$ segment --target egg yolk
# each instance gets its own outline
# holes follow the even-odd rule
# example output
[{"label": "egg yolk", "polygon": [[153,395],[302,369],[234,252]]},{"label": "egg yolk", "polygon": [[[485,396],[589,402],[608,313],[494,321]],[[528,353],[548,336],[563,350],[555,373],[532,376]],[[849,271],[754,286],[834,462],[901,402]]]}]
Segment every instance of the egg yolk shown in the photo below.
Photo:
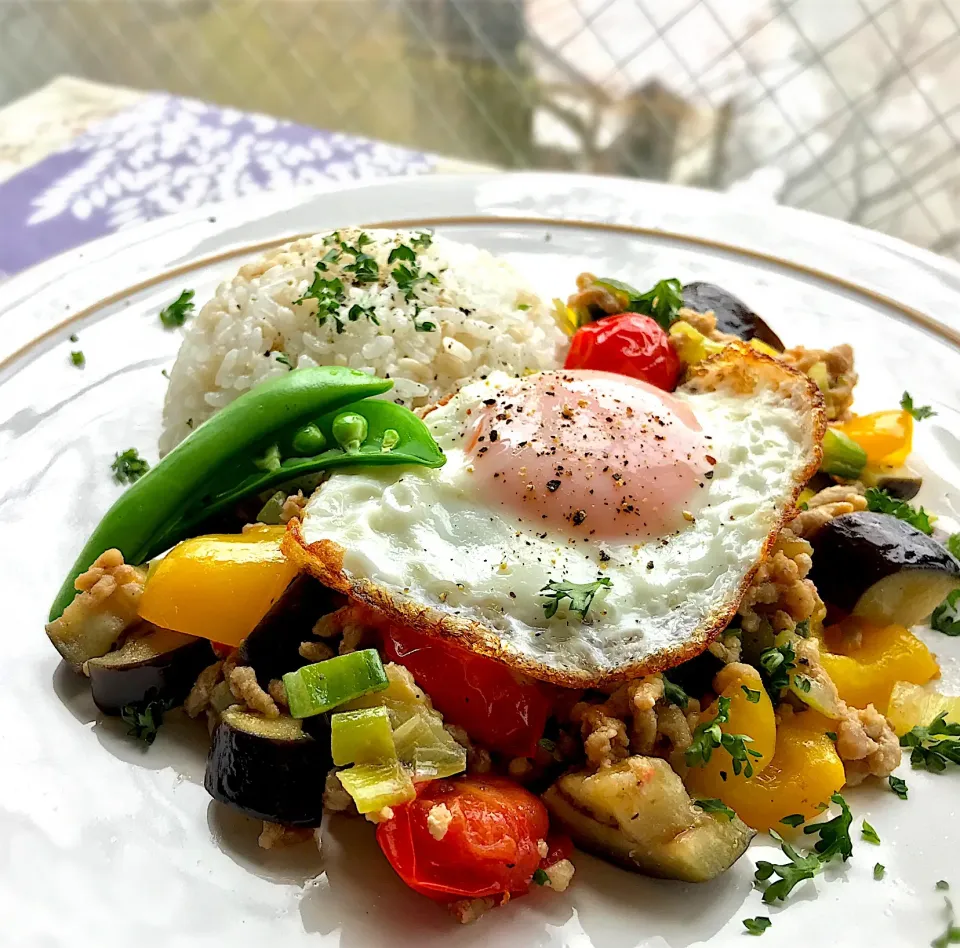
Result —
[{"label": "egg yolk", "polygon": [[492,498],[524,520],[534,522],[548,530],[598,540],[648,539],[667,536],[689,525],[704,500],[715,459],[711,456],[710,439],[702,431],[691,409],[682,401],[642,381],[610,373],[574,370],[544,373],[521,380],[485,400],[467,441],[467,452],[484,497]]}]

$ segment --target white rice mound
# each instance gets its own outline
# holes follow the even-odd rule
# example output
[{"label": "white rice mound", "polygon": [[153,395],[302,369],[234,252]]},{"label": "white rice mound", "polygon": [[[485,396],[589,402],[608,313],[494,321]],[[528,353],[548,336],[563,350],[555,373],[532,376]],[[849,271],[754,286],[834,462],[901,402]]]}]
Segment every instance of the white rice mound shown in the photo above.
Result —
[{"label": "white rice mound", "polygon": [[[254,385],[297,368],[324,365],[349,366],[396,381],[386,397],[413,408],[433,403],[470,380],[500,369],[514,376],[561,367],[567,343],[550,310],[509,263],[484,250],[436,235],[347,228],[295,241],[267,253],[259,261],[244,265],[233,279],[220,285],[214,296],[187,324],[165,398],[160,451],[165,454],[207,418]],[[327,307],[331,315],[320,321],[316,298],[296,303],[306,293],[318,271],[322,279],[343,281],[342,305]],[[354,265],[356,248],[363,239],[362,253],[375,258],[378,274],[376,282],[359,283],[344,267]],[[399,266],[416,267],[416,272],[436,278],[417,281],[409,291],[400,288],[394,275]],[[397,259],[388,264],[390,253],[400,246],[415,249],[416,262]]]}]

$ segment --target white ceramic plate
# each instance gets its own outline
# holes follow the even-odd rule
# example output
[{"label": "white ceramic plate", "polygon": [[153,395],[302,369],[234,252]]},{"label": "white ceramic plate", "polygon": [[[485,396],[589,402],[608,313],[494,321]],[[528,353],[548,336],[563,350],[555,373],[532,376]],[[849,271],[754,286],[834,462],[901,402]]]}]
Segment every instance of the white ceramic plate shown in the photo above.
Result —
[{"label": "white ceramic plate", "polygon": [[[369,824],[341,819],[326,827],[323,860],[308,846],[271,854],[257,850],[255,824],[211,802],[202,787],[206,734],[175,713],[146,752],[123,736],[123,726],[96,714],[85,682],[63,669],[41,630],[48,606],[82,541],[121,489],[109,477],[113,454],[133,445],[154,460],[165,378],[179,345],[179,333],[162,330],[156,312],[189,286],[201,301],[244,260],[281,239],[349,223],[427,226],[506,255],[548,296],[566,296],[584,268],[645,285],[664,277],[711,280],[735,291],[766,317],[788,345],[855,344],[861,377],[857,405],[863,410],[895,406],[905,387],[940,413],[918,427],[917,450],[926,463],[923,502],[953,528],[958,522],[960,370],[960,269],[946,261],[881,236],[800,212],[737,206],[716,194],[612,179],[540,175],[409,179],[320,194],[273,195],[168,220],[103,240],[36,268],[0,287],[0,596],[5,616],[0,641],[0,944],[116,948],[164,946],[444,946],[670,946],[743,944],[742,918],[766,914],[774,920],[763,945],[924,946],[945,928],[943,894],[933,890],[939,878],[960,885],[957,777],[901,772],[911,788],[905,803],[880,785],[847,791],[859,827],[864,816],[880,831],[882,846],[857,841],[851,862],[799,887],[784,909],[767,910],[751,883],[754,861],[774,856],[771,844],[757,843],[733,869],[714,883],[698,886],[645,879],[578,853],[575,885],[563,896],[540,890],[462,930],[439,909],[405,889],[378,853]],[[960,641],[930,634],[948,689],[960,688]],[[85,369],[72,367],[67,354],[78,347],[87,355]],[[872,880],[877,861],[888,867],[884,881]]]}]

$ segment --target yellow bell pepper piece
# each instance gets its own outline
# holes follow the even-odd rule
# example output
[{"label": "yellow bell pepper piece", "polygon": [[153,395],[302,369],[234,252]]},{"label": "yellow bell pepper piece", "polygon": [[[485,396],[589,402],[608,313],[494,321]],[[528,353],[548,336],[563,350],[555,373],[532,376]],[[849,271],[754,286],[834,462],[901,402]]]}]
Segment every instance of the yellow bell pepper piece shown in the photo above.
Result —
[{"label": "yellow bell pepper piece", "polygon": [[[841,624],[824,629],[823,636],[825,649],[821,651],[821,664],[837,687],[840,697],[848,704],[861,709],[872,703],[880,712],[886,712],[894,686],[899,680],[922,685],[939,673],[939,667],[934,657],[924,643],[903,626],[893,625],[882,627],[872,626],[860,619],[850,617]],[[856,639],[845,632],[859,631],[860,645],[852,644]]]},{"label": "yellow bell pepper piece", "polygon": [[[758,672],[750,666],[732,665],[719,671],[713,683],[719,697],[730,698],[728,721],[719,725],[724,734],[744,734],[752,739],[746,748],[760,753],[760,757],[749,757],[755,775],[748,779],[742,770],[739,775],[734,774],[730,754],[722,748],[714,749],[709,760],[704,765],[690,768],[687,779],[688,785],[699,798],[723,798],[722,791],[731,786],[754,778],[769,765],[774,756],[776,737],[776,726],[773,707]],[[718,705],[715,700],[701,715],[700,721],[706,722],[716,716]],[[749,697],[744,687],[751,692]]]},{"label": "yellow bell pepper piece", "polygon": [[725,344],[709,339],[684,320],[678,320],[671,325],[669,332],[681,362],[688,365],[696,364],[708,357],[723,350]]},{"label": "yellow bell pepper piece", "polygon": [[940,713],[945,712],[947,723],[960,723],[960,696],[946,696],[937,691],[900,680],[894,685],[891,695],[887,715],[898,736],[902,736],[917,725],[929,725]]},{"label": "yellow bell pepper piece", "polygon": [[868,464],[896,467],[903,465],[912,449],[913,417],[909,412],[902,410],[888,410],[860,416],[856,416],[849,421],[836,427],[863,448],[867,454]]},{"label": "yellow bell pepper piece", "polygon": [[781,354],[779,351],[768,344],[757,338],[751,338],[749,341],[749,345],[759,352],[766,355],[777,359]]},{"label": "yellow bell pepper piece", "polygon": [[186,540],[174,547],[152,570],[139,603],[139,616],[159,626],[237,647],[259,622],[296,574],[297,568],[283,556],[279,546],[286,528],[280,526],[263,526],[239,535],[207,535]]},{"label": "yellow bell pepper piece", "polygon": [[808,820],[822,812],[821,804],[828,804],[832,794],[841,789],[845,782],[844,768],[835,748],[834,741],[825,735],[835,729],[836,723],[813,711],[783,715],[776,732],[776,753],[762,772],[747,780],[728,780],[717,787],[715,796],[734,809],[742,820],[757,830],[765,831],[771,828],[783,829],[779,822],[786,816],[801,814]]}]

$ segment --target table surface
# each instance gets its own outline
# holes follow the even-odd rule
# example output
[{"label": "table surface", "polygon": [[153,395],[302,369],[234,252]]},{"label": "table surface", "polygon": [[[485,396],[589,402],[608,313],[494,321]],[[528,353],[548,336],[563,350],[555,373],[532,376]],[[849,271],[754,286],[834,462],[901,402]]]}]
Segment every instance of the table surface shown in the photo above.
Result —
[{"label": "table surface", "polygon": [[264,191],[297,187],[312,188],[395,175],[486,170],[483,166],[288,121],[161,93],[152,93],[63,76],[0,111],[0,279],[98,237],[172,213]]}]

